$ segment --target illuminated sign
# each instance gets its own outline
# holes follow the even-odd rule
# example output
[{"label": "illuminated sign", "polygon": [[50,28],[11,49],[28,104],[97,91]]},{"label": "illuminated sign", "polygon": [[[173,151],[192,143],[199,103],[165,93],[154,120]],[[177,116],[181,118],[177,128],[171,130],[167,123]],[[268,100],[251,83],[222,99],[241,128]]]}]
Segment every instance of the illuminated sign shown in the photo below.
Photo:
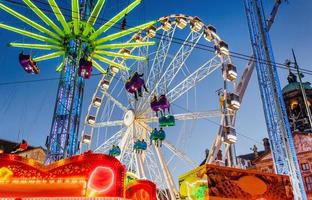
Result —
[{"label": "illuminated sign", "polygon": [[102,166],[100,166],[96,168],[95,169],[90,176],[88,184],[88,188],[92,190],[91,193],[91,194],[98,193],[104,193],[111,189],[114,184],[115,180],[115,176],[114,171],[110,168]]}]

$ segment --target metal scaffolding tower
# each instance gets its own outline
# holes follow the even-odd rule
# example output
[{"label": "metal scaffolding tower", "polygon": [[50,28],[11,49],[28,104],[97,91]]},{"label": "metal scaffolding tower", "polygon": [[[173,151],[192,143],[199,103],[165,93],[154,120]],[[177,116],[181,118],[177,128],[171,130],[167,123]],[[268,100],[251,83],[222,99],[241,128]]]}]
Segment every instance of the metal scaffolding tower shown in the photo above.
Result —
[{"label": "metal scaffolding tower", "polygon": [[261,0],[245,0],[245,9],[248,21],[251,41],[255,60],[256,60],[256,66],[258,79],[268,132],[272,151],[272,155],[275,166],[275,169],[278,174],[284,174],[289,175],[292,185],[295,199],[300,200],[305,200],[306,196],[300,172],[294,144],[289,124],[284,102],[280,85],[275,63],[268,30],[268,26],[272,24],[267,22],[264,12],[262,2]]},{"label": "metal scaffolding tower", "polygon": [[[68,44],[68,54],[64,61],[64,68],[61,73],[53,118],[50,134],[47,139],[46,145],[48,149],[48,153],[46,162],[49,163],[75,154],[78,149],[78,134],[81,111],[84,88],[84,79],[78,75],[79,64],[80,58],[84,57],[82,50],[84,44],[80,38],[71,38]],[[80,20],[86,20],[94,6],[94,0],[80,0]]]}]

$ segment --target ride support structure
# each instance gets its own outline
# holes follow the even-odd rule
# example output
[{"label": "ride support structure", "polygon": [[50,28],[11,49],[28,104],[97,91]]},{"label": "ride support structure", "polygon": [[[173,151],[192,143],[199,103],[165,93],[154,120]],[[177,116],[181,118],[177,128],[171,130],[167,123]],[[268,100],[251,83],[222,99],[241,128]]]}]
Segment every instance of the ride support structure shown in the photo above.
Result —
[{"label": "ride support structure", "polygon": [[296,200],[303,200],[307,199],[304,189],[299,167],[292,135],[289,124],[281,89],[271,44],[270,37],[268,32],[271,25],[270,21],[267,23],[264,12],[262,2],[261,0],[245,0],[245,9],[248,21],[251,41],[253,49],[254,58],[256,62],[256,68],[260,90],[265,116],[266,123],[271,146],[273,160],[275,165],[275,169],[278,174],[284,174],[289,175],[292,184],[294,196]]},{"label": "ride support structure", "polygon": [[[79,64],[80,60],[83,56],[83,43],[81,40],[73,38],[68,44],[68,52],[64,60],[64,67],[61,73],[57,94],[54,112],[51,130],[46,143],[48,150],[46,161],[48,163],[59,160],[68,156],[74,155],[78,151],[79,145],[78,136],[80,118],[85,82],[83,77],[78,76]],[[80,3],[80,19],[85,20],[89,15],[95,4],[94,0],[82,0]]]}]

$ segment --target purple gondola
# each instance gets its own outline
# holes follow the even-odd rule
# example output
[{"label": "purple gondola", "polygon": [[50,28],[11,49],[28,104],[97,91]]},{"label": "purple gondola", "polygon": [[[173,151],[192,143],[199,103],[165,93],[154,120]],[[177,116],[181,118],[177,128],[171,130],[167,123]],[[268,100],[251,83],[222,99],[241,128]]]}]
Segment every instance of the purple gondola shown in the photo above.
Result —
[{"label": "purple gondola", "polygon": [[144,85],[144,81],[140,76],[138,73],[136,73],[126,82],[125,86],[126,90],[130,93],[134,93],[136,91]]},{"label": "purple gondola", "polygon": [[161,110],[156,96],[154,96],[150,104],[151,105],[151,109],[155,112],[157,113],[157,112]]},{"label": "purple gondola", "polygon": [[160,95],[158,102],[160,109],[164,110],[167,109],[168,109],[169,112],[170,104],[168,100],[165,95]]},{"label": "purple gondola", "polygon": [[89,79],[92,72],[92,61],[84,60],[86,59],[81,59],[79,65],[79,70],[78,72],[79,76],[85,78],[85,79]]},{"label": "purple gondola", "polygon": [[25,55],[22,53],[20,53],[19,56],[19,62],[20,64],[27,73],[38,74],[39,74],[40,70],[36,63],[36,62],[33,61],[30,55]]}]

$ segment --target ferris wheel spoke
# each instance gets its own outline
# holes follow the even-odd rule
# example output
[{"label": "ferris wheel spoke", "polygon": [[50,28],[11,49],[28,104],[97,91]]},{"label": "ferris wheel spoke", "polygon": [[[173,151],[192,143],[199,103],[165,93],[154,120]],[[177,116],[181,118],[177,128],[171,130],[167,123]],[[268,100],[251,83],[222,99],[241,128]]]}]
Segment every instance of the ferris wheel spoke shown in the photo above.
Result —
[{"label": "ferris wheel spoke", "polygon": [[184,64],[191,54],[201,37],[202,37],[203,33],[193,32],[191,32],[178,51],[175,55],[171,62],[164,73],[163,72],[163,76],[159,82],[159,89],[161,92],[165,92],[167,87],[169,87],[172,82],[176,76],[177,74],[184,65]]},{"label": "ferris wheel spoke", "polygon": [[[210,110],[212,111],[201,112],[197,112],[183,113],[175,114],[173,115],[176,121],[177,120],[181,121],[190,120],[195,120],[211,118],[220,117],[221,115],[221,114],[220,110]],[[147,119],[146,118],[146,122],[150,123],[152,122],[156,122],[160,119],[158,117],[154,116]]]},{"label": "ferris wheel spoke", "polygon": [[188,164],[192,167],[194,167],[199,166],[196,163],[183,152],[175,147],[174,145],[169,142],[170,141],[165,140],[164,142],[163,140],[163,145],[168,149],[175,155],[183,161]]},{"label": "ferris wheel spoke", "polygon": [[176,100],[187,92],[194,87],[202,80],[212,73],[214,71],[223,65],[222,64],[217,58],[217,56],[214,56],[214,57],[205,63],[183,81],[176,86],[168,92],[167,97],[167,98],[171,104],[172,103],[176,101]]},{"label": "ferris wheel spoke", "polygon": [[124,133],[126,130],[126,128],[123,128],[117,132],[113,135],[107,140],[98,147],[95,148],[94,152],[103,153],[107,153],[110,148],[114,145],[118,144],[124,134]]},{"label": "ferris wheel spoke", "polygon": [[164,180],[165,178],[163,172],[161,172],[161,167],[160,167],[155,154],[151,147],[150,149],[149,147],[145,152],[146,154],[145,166],[146,166],[149,177],[153,177],[153,180],[159,189],[157,192],[157,196],[160,195],[165,197],[165,199],[170,199],[169,192],[167,191],[168,187],[165,180]]},{"label": "ferris wheel spoke", "polygon": [[[152,66],[149,72],[147,82],[146,80],[147,87],[153,90],[154,91],[156,85],[158,81],[161,76],[165,62],[167,58],[168,54],[176,28],[176,26],[174,26],[171,30],[163,32],[158,44],[157,50],[154,58],[152,62]],[[153,92],[152,91],[148,96],[147,98],[143,98],[145,99],[139,103],[138,108],[142,108],[143,107],[148,103],[151,96]]]},{"label": "ferris wheel spoke", "polygon": [[[193,160],[189,158],[185,153],[178,149],[172,144],[169,142],[165,140],[163,142],[164,146],[168,149],[174,154],[178,157],[183,161],[191,165],[192,167],[197,166],[196,163],[197,162],[191,161]],[[144,123],[139,123],[141,127],[147,130],[147,133],[149,133],[153,130],[148,124]]]},{"label": "ferris wheel spoke", "polygon": [[202,31],[201,33],[195,32],[191,32],[181,46],[177,52],[164,72],[163,72],[161,77],[156,77],[157,79],[156,83],[151,92],[149,98],[146,99],[146,101],[143,106],[146,106],[146,102],[148,102],[152,94],[161,92],[165,94],[167,90],[167,89],[174,79],[188,58],[190,56],[196,45],[202,36],[203,35]]},{"label": "ferris wheel spoke", "polygon": [[125,106],[119,101],[111,95],[109,93],[105,93],[105,96],[107,96],[107,98],[115,104],[122,110],[125,112],[129,111],[128,110],[126,106]]},{"label": "ferris wheel spoke", "polygon": [[94,124],[93,127],[94,128],[102,128],[107,127],[122,126],[123,124],[123,120],[116,120],[118,121],[113,121],[99,122]]},{"label": "ferris wheel spoke", "polygon": [[152,67],[149,73],[149,75],[147,81],[147,86],[150,88],[155,88],[155,84],[156,84],[158,79],[160,78],[162,70],[166,60],[172,41],[172,39],[176,29],[176,25],[175,27],[168,31],[163,32],[163,33],[159,41],[159,42],[154,60],[153,59]]}]

